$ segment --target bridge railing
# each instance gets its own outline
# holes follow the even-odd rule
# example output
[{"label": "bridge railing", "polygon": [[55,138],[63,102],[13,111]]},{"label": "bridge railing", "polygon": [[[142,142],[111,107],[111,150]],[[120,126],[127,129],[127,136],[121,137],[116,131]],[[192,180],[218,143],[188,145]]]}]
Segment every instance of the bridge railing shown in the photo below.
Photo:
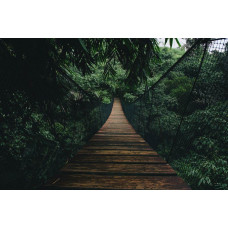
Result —
[{"label": "bridge railing", "polygon": [[[122,101],[124,111],[128,119],[138,133],[142,135],[152,147],[158,151],[165,159],[169,161],[192,186],[194,188],[214,188],[218,181],[221,185],[227,182],[226,168],[227,164],[228,140],[228,124],[227,120],[228,110],[228,48],[228,39],[200,39],[186,53],[183,57],[162,76],[163,77],[133,103]],[[217,168],[217,174],[213,174],[212,166]],[[212,167],[205,168],[205,164]],[[217,164],[222,162],[222,166]],[[207,175],[203,172],[208,172],[208,176]]]}]

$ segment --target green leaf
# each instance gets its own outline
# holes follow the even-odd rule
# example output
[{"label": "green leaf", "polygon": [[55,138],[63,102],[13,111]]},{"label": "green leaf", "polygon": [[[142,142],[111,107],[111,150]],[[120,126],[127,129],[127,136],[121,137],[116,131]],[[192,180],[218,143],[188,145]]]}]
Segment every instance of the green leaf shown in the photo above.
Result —
[{"label": "green leaf", "polygon": [[88,52],[88,51],[83,40],[80,38],[78,39],[81,45],[86,52]]},{"label": "green leaf", "polygon": [[180,48],[181,46],[181,45],[178,39],[179,38],[175,38],[175,40],[177,43]]},{"label": "green leaf", "polygon": [[170,49],[172,47],[173,43],[173,38],[169,38],[170,45]]}]

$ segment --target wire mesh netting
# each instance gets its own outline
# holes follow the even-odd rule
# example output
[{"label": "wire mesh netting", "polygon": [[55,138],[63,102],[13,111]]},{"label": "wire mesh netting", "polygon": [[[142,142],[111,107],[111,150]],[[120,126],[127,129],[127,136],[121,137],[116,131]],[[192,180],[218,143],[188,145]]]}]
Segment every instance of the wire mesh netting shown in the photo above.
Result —
[{"label": "wire mesh netting", "polygon": [[142,135],[152,147],[156,150],[167,160],[168,160],[193,188],[220,188],[226,188],[228,181],[227,163],[228,143],[228,124],[227,120],[228,112],[227,103],[228,93],[228,39],[203,39],[198,41],[192,48],[188,50],[182,58],[163,75],[161,80],[153,86],[134,102],[130,103],[122,101],[124,111],[128,119],[138,133]]}]

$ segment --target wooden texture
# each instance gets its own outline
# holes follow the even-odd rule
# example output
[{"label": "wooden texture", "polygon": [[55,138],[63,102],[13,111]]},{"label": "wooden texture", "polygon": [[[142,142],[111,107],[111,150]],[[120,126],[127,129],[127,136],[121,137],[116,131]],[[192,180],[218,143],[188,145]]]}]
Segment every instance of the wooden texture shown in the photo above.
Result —
[{"label": "wooden texture", "polygon": [[188,185],[179,177],[169,164],[158,155],[141,136],[137,134],[124,115],[119,99],[115,98],[111,115],[103,126],[78,153],[74,158],[61,169],[58,175],[50,180],[44,187],[44,189],[171,189],[190,189]]}]

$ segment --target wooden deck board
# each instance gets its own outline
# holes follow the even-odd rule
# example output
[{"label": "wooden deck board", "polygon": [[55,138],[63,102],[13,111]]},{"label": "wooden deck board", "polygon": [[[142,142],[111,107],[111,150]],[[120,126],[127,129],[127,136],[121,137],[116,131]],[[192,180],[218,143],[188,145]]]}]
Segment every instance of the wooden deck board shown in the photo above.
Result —
[{"label": "wooden deck board", "polygon": [[157,156],[142,156],[130,155],[132,156],[126,155],[119,156],[111,155],[103,155],[97,156],[99,155],[85,154],[80,154],[70,161],[74,163],[80,163],[82,162],[86,163],[90,162],[101,163],[99,162],[106,163],[165,163],[165,162],[161,157]]},{"label": "wooden deck board", "polygon": [[98,150],[92,149],[94,150],[87,150],[83,149],[77,154],[97,154],[102,155],[100,154],[105,155],[159,155],[156,152],[151,150],[151,151],[132,150],[129,149],[125,150],[116,150],[110,149],[112,150],[101,150],[103,149]]},{"label": "wooden deck board", "polygon": [[57,176],[52,178],[44,187],[44,189],[190,189],[188,185],[179,177],[169,164],[156,153],[142,137],[135,132],[134,128],[130,125],[123,112],[119,99],[115,99],[111,115],[103,126],[78,153],[74,158],[61,169]]},{"label": "wooden deck board", "polygon": [[125,173],[134,174],[148,174],[153,175],[157,174],[168,175],[172,175],[176,174],[174,170],[167,164],[152,164],[154,165],[148,164],[138,164],[130,163],[126,164],[118,163],[100,163],[99,165],[95,163],[72,163],[72,162],[68,164],[62,169],[62,172],[74,172],[72,173],[79,172],[79,173],[83,172],[90,173],[88,172],[95,173],[117,173],[121,174]]},{"label": "wooden deck board", "polygon": [[162,189],[177,190],[184,190],[189,188],[180,177],[174,176],[120,176],[106,175],[108,176],[89,174],[70,174],[62,174],[51,183],[47,188],[52,189],[114,189],[118,190],[122,189],[129,190],[143,189],[148,190],[158,190]]},{"label": "wooden deck board", "polygon": [[141,151],[151,151],[152,149],[148,146],[131,145],[127,146],[115,145],[107,145],[91,146],[87,145],[89,146],[85,146],[84,149],[91,150],[125,150],[134,151],[132,150]]}]

